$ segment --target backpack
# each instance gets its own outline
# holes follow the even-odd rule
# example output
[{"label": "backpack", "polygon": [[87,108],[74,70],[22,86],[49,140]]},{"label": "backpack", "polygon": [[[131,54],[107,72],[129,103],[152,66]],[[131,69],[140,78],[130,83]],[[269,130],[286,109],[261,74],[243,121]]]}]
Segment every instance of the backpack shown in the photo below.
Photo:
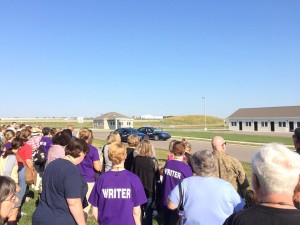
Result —
[{"label": "backpack", "polygon": [[44,151],[44,145],[41,145],[37,148],[39,149],[34,150],[33,153],[33,161],[35,165],[40,165],[40,166],[44,165],[44,164],[46,161],[46,159]]}]

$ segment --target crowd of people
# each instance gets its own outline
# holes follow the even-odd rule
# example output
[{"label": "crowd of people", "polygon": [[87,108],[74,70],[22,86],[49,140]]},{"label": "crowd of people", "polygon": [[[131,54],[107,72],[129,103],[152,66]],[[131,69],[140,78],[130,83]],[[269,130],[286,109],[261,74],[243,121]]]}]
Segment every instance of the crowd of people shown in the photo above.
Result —
[{"label": "crowd of people", "polygon": [[[164,165],[159,165],[154,146],[149,139],[140,140],[139,136],[133,134],[128,137],[128,145],[123,144],[118,133],[111,132],[101,152],[93,144],[93,131],[87,128],[81,128],[74,137],[74,127],[71,125],[61,130],[44,127],[35,128],[22,124],[18,126],[14,123],[9,126],[2,126],[0,131],[1,145],[0,170],[0,224],[16,225],[23,213],[22,207],[26,202],[26,191],[31,188],[40,193],[39,202],[32,216],[32,225],[72,224],[85,225],[88,217],[94,217],[99,224],[115,225],[120,224],[151,225],[154,216],[158,214],[163,218],[163,224],[169,225],[182,224],[230,225],[291,224],[298,224],[300,220],[300,150],[300,128],[295,129],[293,139],[296,152],[281,144],[271,143],[261,146],[252,158],[252,190],[244,169],[241,163],[226,152],[226,141],[220,136],[213,137],[211,141],[211,149],[196,151],[192,155],[192,145],[186,140],[171,140],[169,146],[169,154],[166,158]],[[27,171],[37,171],[36,181],[29,187],[26,177]]]}]

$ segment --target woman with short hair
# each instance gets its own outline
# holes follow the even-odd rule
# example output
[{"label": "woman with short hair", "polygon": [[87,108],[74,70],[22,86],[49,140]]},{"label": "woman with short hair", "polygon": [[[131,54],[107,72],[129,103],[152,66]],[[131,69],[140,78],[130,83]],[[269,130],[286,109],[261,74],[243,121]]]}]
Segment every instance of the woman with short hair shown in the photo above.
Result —
[{"label": "woman with short hair", "polygon": [[124,168],[124,162],[126,158],[126,148],[121,142],[115,142],[110,145],[108,154],[109,158],[112,163],[112,169],[99,177],[95,185],[89,198],[89,201],[92,205],[93,215],[99,224],[112,225],[120,224],[133,225],[141,225],[141,211],[140,206],[147,201],[143,187],[139,177]]},{"label": "woman with short hair", "polygon": [[236,210],[240,210],[244,205],[243,201],[230,183],[222,179],[215,177],[217,167],[215,159],[211,151],[207,150],[199,151],[193,154],[192,158],[195,172],[198,175],[186,178],[180,183],[182,196],[180,194],[179,185],[176,185],[169,195],[167,205],[169,209],[174,210],[178,207],[181,198],[183,207],[184,205],[183,214],[183,224],[195,224],[218,225],[222,225],[226,218],[232,214]]},{"label": "woman with short hair", "polygon": [[88,145],[84,140],[75,138],[71,140],[65,147],[65,157],[57,159],[50,163],[44,172],[42,184],[42,191],[39,205],[38,206],[33,214],[32,221],[32,225],[50,225],[55,224],[82,225],[86,225],[83,209],[84,205],[83,205],[87,190],[87,185],[82,176],[80,170],[76,167],[84,158],[89,151]]},{"label": "woman with short hair", "polygon": [[173,143],[173,150],[174,158],[172,159],[167,161],[163,169],[162,193],[162,203],[165,214],[164,213],[165,224],[176,224],[179,218],[177,212],[173,210],[168,209],[167,207],[167,203],[168,197],[174,187],[185,178],[193,176],[192,170],[190,166],[188,165],[184,159],[185,148],[185,144],[181,141],[177,141]]}]

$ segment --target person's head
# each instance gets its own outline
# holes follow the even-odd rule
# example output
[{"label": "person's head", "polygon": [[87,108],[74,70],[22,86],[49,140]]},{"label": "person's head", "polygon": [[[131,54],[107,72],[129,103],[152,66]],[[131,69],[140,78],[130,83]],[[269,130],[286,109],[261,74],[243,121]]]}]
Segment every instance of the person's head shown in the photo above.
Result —
[{"label": "person's head", "polygon": [[70,156],[78,160],[76,162],[75,164],[79,164],[84,158],[87,153],[89,153],[90,150],[88,145],[86,141],[82,139],[74,138],[76,139],[71,139],[67,145],[65,147],[65,154],[66,156]]},{"label": "person's head", "polygon": [[185,152],[185,144],[181,141],[176,141],[173,146],[173,152],[174,156],[183,156]]},{"label": "person's head", "polygon": [[295,129],[294,132],[293,136],[292,136],[295,148],[297,149],[300,148],[300,127],[299,127]]},{"label": "person's head", "polygon": [[15,138],[14,138],[11,143],[11,147],[4,152],[3,157],[5,158],[9,155],[16,154],[19,149],[21,149],[21,148],[24,144],[24,140],[21,138],[17,138],[19,137]]},{"label": "person's head", "polygon": [[211,142],[213,151],[216,152],[225,152],[226,150],[226,143],[224,139],[220,136],[217,136],[213,137]]},{"label": "person's head", "polygon": [[214,157],[211,151],[207,150],[203,150],[197,152],[192,155],[193,166],[195,173],[199,176],[207,177],[214,176],[217,170],[217,165]]},{"label": "person's head", "polygon": [[91,130],[87,128],[84,128],[80,129],[77,135],[77,139],[78,138],[85,140],[88,144],[91,144],[93,140],[93,135]]},{"label": "person's head", "polygon": [[140,142],[140,138],[139,136],[135,134],[132,134],[128,136],[127,142],[129,146],[130,147],[134,147],[134,148],[138,146]]},{"label": "person's head", "polygon": [[169,143],[169,149],[170,153],[173,153],[174,148],[172,147],[174,147],[174,143],[178,141],[176,140],[171,140]]},{"label": "person's head", "polygon": [[299,180],[300,162],[300,157],[297,153],[293,152],[283,145],[276,143],[271,143],[262,146],[254,155],[252,158],[251,166],[252,168],[252,185],[259,198],[265,196],[280,194],[284,194],[292,196],[295,188]]},{"label": "person's head", "polygon": [[108,138],[107,143],[110,144],[114,142],[121,142],[121,138],[119,133],[115,132],[114,132],[110,134]]},{"label": "person's head", "polygon": [[109,159],[114,165],[118,165],[124,162],[126,158],[127,155],[125,145],[120,142],[114,142],[109,145],[108,155]]},{"label": "person's head", "polygon": [[69,143],[72,138],[72,137],[68,131],[64,130],[63,131],[56,133],[52,139],[52,143],[55,145],[58,145],[65,146]]},{"label": "person's head", "polygon": [[153,152],[153,146],[149,140],[143,140],[138,147],[138,151],[140,156],[152,157],[154,155]]},{"label": "person's head", "polygon": [[22,129],[18,135],[17,137],[22,138],[25,142],[28,141],[31,136],[32,131],[30,129],[26,128],[24,129]]},{"label": "person's head", "polygon": [[184,142],[185,148],[185,152],[189,153],[190,154],[191,154],[192,148],[191,144],[184,139],[182,139],[183,144]]},{"label": "person's head", "polygon": [[257,196],[255,192],[256,191],[254,191],[250,189],[246,191],[245,198],[246,207],[244,208],[248,208],[251,207],[257,203]]},{"label": "person's head", "polygon": [[48,127],[44,127],[42,130],[43,137],[44,136],[49,136],[50,134],[51,129]]},{"label": "person's head", "polygon": [[67,127],[67,129],[70,129],[73,133],[74,131],[74,126],[72,124],[68,124]]},{"label": "person's head", "polygon": [[9,216],[10,216],[11,211],[14,207],[15,204],[17,200],[16,193],[16,185],[14,181],[9,177],[4,176],[0,176],[0,214],[1,220],[2,221]]},{"label": "person's head", "polygon": [[6,131],[4,136],[6,140],[10,142],[10,141],[14,140],[12,139],[15,138],[16,135],[14,131],[12,130],[8,130]]},{"label": "person's head", "polygon": [[57,129],[55,128],[51,128],[50,133],[51,137],[54,137],[57,132]]}]

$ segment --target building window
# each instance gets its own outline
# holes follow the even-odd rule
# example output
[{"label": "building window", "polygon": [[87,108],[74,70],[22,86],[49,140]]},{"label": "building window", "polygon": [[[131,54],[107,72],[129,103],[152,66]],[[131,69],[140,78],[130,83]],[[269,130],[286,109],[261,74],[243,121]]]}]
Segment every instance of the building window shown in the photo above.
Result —
[{"label": "building window", "polygon": [[131,123],[132,122],[127,122],[127,126],[128,124],[130,127]]},{"label": "building window", "polygon": [[286,122],[279,122],[279,127],[286,127]]},{"label": "building window", "polygon": [[231,122],[231,126],[237,126],[237,122]]},{"label": "building window", "polygon": [[251,122],[246,122],[246,126],[252,127],[251,126]]},{"label": "building window", "polygon": [[300,122],[297,122],[297,127],[300,127]]},{"label": "building window", "polygon": [[268,122],[263,122],[262,120],[261,125],[263,127],[268,127]]}]

